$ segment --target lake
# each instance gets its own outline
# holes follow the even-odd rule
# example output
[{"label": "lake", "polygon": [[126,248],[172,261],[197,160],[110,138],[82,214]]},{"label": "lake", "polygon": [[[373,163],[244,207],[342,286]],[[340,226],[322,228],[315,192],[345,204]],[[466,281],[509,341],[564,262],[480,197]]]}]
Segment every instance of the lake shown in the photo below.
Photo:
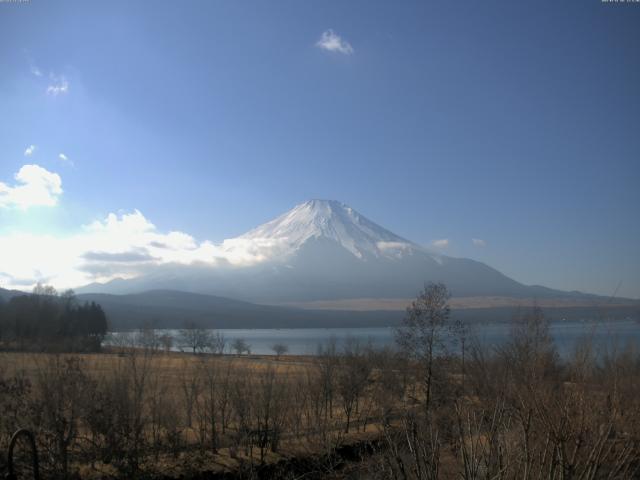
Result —
[{"label": "lake", "polygon": [[[351,336],[364,343],[369,343],[377,347],[392,346],[394,342],[394,329],[390,327],[377,327],[375,328],[331,328],[265,329],[219,329],[226,339],[228,348],[234,339],[243,339],[250,345],[252,354],[273,354],[271,347],[278,342],[287,346],[290,354],[303,355],[316,354],[319,345],[327,343],[333,337],[339,345]],[[640,324],[632,320],[609,322],[584,322],[572,321],[551,323],[550,332],[555,341],[561,357],[570,355],[579,341],[587,337],[591,338],[597,350],[601,353],[613,348],[621,348],[631,342],[640,347]],[[509,337],[512,325],[503,323],[472,325],[471,334],[483,345],[498,346],[504,343]],[[164,330],[177,339],[179,330]]]}]

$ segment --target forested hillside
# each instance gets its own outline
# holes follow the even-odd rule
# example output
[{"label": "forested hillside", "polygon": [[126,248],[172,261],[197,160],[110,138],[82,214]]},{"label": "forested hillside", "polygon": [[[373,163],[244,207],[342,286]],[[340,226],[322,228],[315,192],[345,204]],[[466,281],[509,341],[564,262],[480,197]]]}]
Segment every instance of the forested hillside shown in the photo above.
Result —
[{"label": "forested hillside", "polygon": [[71,290],[60,295],[51,287],[37,286],[32,294],[16,294],[5,300],[0,300],[0,344],[4,349],[74,351],[99,351],[102,340],[108,329],[107,318],[101,306],[94,302],[80,302]]}]

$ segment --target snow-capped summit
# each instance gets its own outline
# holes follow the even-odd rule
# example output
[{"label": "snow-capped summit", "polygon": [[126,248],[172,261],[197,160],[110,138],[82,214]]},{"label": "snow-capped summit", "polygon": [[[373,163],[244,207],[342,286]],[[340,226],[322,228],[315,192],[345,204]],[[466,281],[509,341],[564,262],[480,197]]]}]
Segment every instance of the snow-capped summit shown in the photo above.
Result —
[{"label": "snow-capped summit", "polygon": [[333,200],[325,200],[313,199],[298,205],[282,215],[242,235],[241,239],[260,240],[266,239],[285,242],[292,251],[297,250],[310,239],[327,239],[336,242],[359,259],[386,257],[398,257],[407,252],[421,249],[419,246],[387,230],[368,219],[346,204]]}]

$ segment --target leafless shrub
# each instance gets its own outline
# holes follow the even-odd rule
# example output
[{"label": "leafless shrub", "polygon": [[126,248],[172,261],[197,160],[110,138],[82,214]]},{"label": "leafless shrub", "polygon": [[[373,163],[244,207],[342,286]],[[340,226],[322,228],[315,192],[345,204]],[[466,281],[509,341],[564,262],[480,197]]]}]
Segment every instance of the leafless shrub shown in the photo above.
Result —
[{"label": "leafless shrub", "polygon": [[[149,385],[151,354],[133,352],[129,355],[119,359],[113,370],[100,377],[85,416],[86,425],[100,452],[100,459],[106,463],[111,463],[124,475],[134,476],[138,470],[147,442],[146,432],[152,419],[156,422],[160,422],[157,411],[155,418],[150,418],[147,412],[147,398]],[[158,404],[153,408],[161,408]]]},{"label": "leafless shrub", "polygon": [[227,394],[223,390],[228,384],[220,381],[223,374],[217,362],[213,361],[209,358],[204,360],[198,365],[197,374],[201,382],[201,392],[200,397],[197,403],[197,409],[198,423],[200,431],[200,443],[202,448],[209,447],[212,452],[216,453],[218,449],[220,433],[220,425],[224,422],[221,418],[221,412],[218,412],[219,398]]},{"label": "leafless shrub", "polygon": [[[32,415],[32,406],[31,399],[33,388],[31,380],[22,373],[10,376],[0,370],[0,412],[3,412],[0,416],[0,450],[6,451],[10,437],[14,432],[20,428],[31,427]],[[0,467],[4,464],[5,460],[4,456],[0,456]]]},{"label": "leafless shrub", "polygon": [[42,458],[55,474],[66,478],[69,474],[69,456],[71,448],[78,437],[82,412],[87,396],[90,381],[83,371],[82,364],[78,357],[63,357],[57,355],[47,357],[40,366],[36,380],[33,402],[36,422],[40,437],[41,444],[44,448]]},{"label": "leafless shrub", "polygon": [[353,413],[358,411],[359,404],[362,396],[367,385],[371,369],[371,363],[357,340],[353,338],[347,340],[344,351],[340,358],[339,368],[337,374],[337,390],[340,396],[342,406],[345,416],[345,433],[349,433]]},{"label": "leafless shrub", "polygon": [[185,425],[190,429],[193,425],[193,414],[196,403],[201,390],[201,379],[198,371],[193,369],[189,359],[183,359],[182,364],[182,372],[180,376],[180,386],[183,409],[185,420]]}]

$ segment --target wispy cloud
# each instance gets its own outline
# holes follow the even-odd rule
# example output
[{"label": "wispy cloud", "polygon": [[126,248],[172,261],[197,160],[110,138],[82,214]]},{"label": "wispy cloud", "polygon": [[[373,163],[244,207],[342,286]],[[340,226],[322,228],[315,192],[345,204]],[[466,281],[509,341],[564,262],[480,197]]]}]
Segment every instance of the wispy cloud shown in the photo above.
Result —
[{"label": "wispy cloud", "polygon": [[472,238],[472,241],[473,245],[480,247],[485,247],[486,245],[486,241],[482,239],[476,238]]},{"label": "wispy cloud", "polygon": [[70,159],[69,160],[68,156],[63,153],[60,153],[58,156],[59,160],[66,164],[71,165],[69,166],[74,166],[74,162]]},{"label": "wispy cloud", "polygon": [[42,75],[42,70],[37,66],[35,61],[29,52],[30,51],[23,47],[22,52],[24,55],[25,59],[29,65],[29,73],[30,71],[32,76],[33,75],[37,77],[41,77]]},{"label": "wispy cloud", "polygon": [[57,96],[63,94],[67,94],[69,90],[69,83],[65,76],[59,76],[52,73],[50,77],[51,82],[47,88],[46,92],[48,95]]},{"label": "wispy cloud", "polygon": [[23,49],[23,53],[27,62],[29,66],[30,73],[35,76],[39,77],[43,76],[42,70],[37,66],[34,60],[27,49]]},{"label": "wispy cloud", "polygon": [[24,156],[30,156],[36,151],[37,147],[36,145],[31,145],[27,147],[24,152]]},{"label": "wispy cloud", "polygon": [[11,186],[4,183],[0,182],[0,208],[9,208],[13,207],[17,208],[24,209],[34,206],[56,206],[58,198],[63,192],[61,187],[62,183],[59,175],[37,165],[24,165],[14,176],[17,185]]},{"label": "wispy cloud", "polygon": [[350,55],[354,53],[354,50],[350,43],[334,32],[334,31],[330,29],[322,33],[321,38],[316,42],[316,46],[322,49],[333,52],[338,52],[346,55]]},{"label": "wispy cloud", "polygon": [[437,248],[445,248],[449,246],[449,239],[437,239],[432,242],[432,246],[436,247]]}]

